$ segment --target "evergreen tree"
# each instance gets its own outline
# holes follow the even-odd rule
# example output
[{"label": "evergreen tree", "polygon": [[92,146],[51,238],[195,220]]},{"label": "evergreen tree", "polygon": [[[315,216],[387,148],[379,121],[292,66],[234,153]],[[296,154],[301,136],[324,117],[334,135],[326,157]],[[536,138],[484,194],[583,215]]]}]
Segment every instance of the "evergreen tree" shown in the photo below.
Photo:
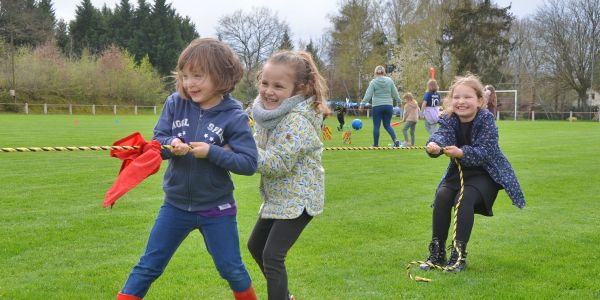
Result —
[{"label": "evergreen tree", "polygon": [[70,57],[72,56],[72,45],[70,37],[68,31],[68,26],[65,21],[61,19],[57,23],[55,31],[55,37],[56,43],[58,47],[65,56]]},{"label": "evergreen tree", "polygon": [[53,36],[53,28],[55,19],[51,1],[41,1],[39,5],[33,0],[2,0],[0,3],[0,37],[3,37],[7,42],[15,47],[26,45],[35,46],[40,45]]},{"label": "evergreen tree", "polygon": [[323,61],[320,58],[318,54],[318,50],[311,39],[307,45],[306,46],[305,51],[311,54],[319,70],[320,70],[322,74],[324,70],[324,65]]},{"label": "evergreen tree", "polygon": [[168,75],[175,67],[180,52],[185,46],[183,39],[176,20],[176,14],[169,3],[167,5],[165,0],[156,0],[151,15],[152,28],[151,41],[153,42],[150,54],[150,59],[161,75]]},{"label": "evergreen tree", "polygon": [[107,27],[111,28],[110,39],[111,43],[115,44],[122,48],[130,48],[133,44],[133,33],[132,26],[134,15],[134,13],[130,4],[128,0],[121,0],[119,5],[117,4],[112,15],[108,21],[109,26]]},{"label": "evergreen tree", "polygon": [[112,28],[110,22],[113,18],[114,14],[112,10],[104,3],[100,11],[100,25],[97,29],[98,37],[98,42],[99,48],[102,52],[114,44],[114,37],[113,33],[115,28]]},{"label": "evergreen tree", "polygon": [[151,23],[151,6],[144,0],[138,0],[138,4],[133,16],[132,29],[133,27],[132,45],[130,52],[134,55],[136,62],[140,62],[145,56],[149,56],[151,52],[151,48],[152,44],[151,37],[152,28]]},{"label": "evergreen tree", "polygon": [[52,36],[53,36],[56,23],[55,11],[53,7],[52,0],[41,0],[37,5],[37,10],[39,18],[38,18],[37,22],[39,22],[39,29],[46,33],[47,39]]},{"label": "evergreen tree", "polygon": [[281,43],[278,49],[281,50],[292,50],[294,49],[293,42],[292,42],[289,34],[287,29],[286,29],[283,34]]},{"label": "evergreen tree", "polygon": [[199,35],[196,30],[195,28],[195,24],[193,23],[189,17],[182,17],[176,14],[177,24],[179,24],[179,29],[181,33],[182,40],[183,40],[185,45],[194,39],[199,37]]},{"label": "evergreen tree", "polygon": [[501,71],[502,66],[506,63],[511,45],[509,41],[509,31],[514,18],[509,12],[510,7],[500,8],[492,6],[491,0],[485,0],[473,7],[469,2],[462,6],[450,11],[450,20],[444,32],[444,39],[443,44],[447,46],[456,62],[455,70],[457,74],[463,74],[467,72],[478,74],[483,82],[503,82],[504,76]]},{"label": "evergreen tree", "polygon": [[102,19],[100,11],[93,6],[90,0],[83,0],[80,4],[76,6],[75,19],[69,24],[69,35],[71,36],[73,43],[73,50],[75,54],[80,55],[85,48],[89,49],[92,54],[99,53],[103,48],[102,38],[103,28]]}]

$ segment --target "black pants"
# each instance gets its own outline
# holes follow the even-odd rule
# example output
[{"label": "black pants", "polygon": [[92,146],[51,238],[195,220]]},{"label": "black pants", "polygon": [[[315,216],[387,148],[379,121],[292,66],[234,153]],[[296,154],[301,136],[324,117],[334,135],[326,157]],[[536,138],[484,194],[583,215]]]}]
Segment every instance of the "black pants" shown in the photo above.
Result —
[{"label": "black pants", "polygon": [[337,118],[337,119],[339,123],[339,130],[343,130],[343,129],[345,122],[344,115],[339,115],[338,113]]},{"label": "black pants", "polygon": [[285,265],[285,260],[287,253],[299,237],[302,231],[313,218],[304,211],[303,214],[297,218],[288,220],[278,219],[258,219],[248,241],[248,248],[252,256],[259,266],[265,277],[267,282],[268,300],[281,300],[288,299],[289,295],[287,273]]},{"label": "black pants", "polygon": [[[442,186],[438,191],[434,203],[432,229],[433,227],[432,238],[438,238],[441,242],[445,242],[448,236],[448,232],[450,228],[453,208],[458,196],[458,191]],[[463,197],[460,205],[458,209],[456,239],[465,243],[469,241],[474,222],[474,209],[476,205],[483,205],[483,198],[478,190],[471,186],[466,185],[464,188]]]}]

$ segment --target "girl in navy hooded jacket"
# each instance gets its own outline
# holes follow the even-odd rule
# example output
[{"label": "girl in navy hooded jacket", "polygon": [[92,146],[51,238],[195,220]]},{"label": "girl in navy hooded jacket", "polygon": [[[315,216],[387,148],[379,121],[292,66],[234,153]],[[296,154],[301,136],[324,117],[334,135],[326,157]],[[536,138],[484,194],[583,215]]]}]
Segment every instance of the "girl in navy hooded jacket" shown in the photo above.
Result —
[{"label": "girl in navy hooded jacket", "polygon": [[233,194],[234,187],[229,172],[251,176],[257,168],[257,148],[246,116],[239,103],[228,95],[243,75],[243,68],[238,58],[228,46],[214,39],[203,38],[192,41],[179,57],[176,72],[177,92],[169,96],[154,130],[154,138],[164,145],[171,145],[172,149],[163,149],[163,158],[170,161],[164,175],[163,186],[165,198],[150,234],[145,252],[130,274],[117,299],[140,299],[145,296],[154,280],[160,276],[178,247],[191,231],[198,230],[203,236],[206,247],[222,277],[227,280],[236,299],[256,299],[249,274],[241,258],[236,218],[237,209]]},{"label": "girl in navy hooded jacket", "polygon": [[[489,217],[493,215],[492,208],[499,190],[504,189],[516,207],[521,208],[525,207],[525,200],[519,183],[512,167],[500,149],[498,143],[498,131],[493,115],[484,107],[483,86],[477,77],[471,75],[464,77],[457,77],[451,87],[448,98],[444,102],[444,114],[439,121],[440,127],[428,140],[426,150],[431,157],[437,157],[443,154],[451,158],[448,168],[437,189],[433,206],[432,240],[429,246],[430,255],[426,263],[421,265],[421,269],[428,269],[432,265],[444,266],[455,272],[459,272],[466,267],[466,246],[472,231],[475,212]],[[449,260],[446,264],[445,244],[450,226],[452,210],[458,200],[461,181],[457,161],[461,166],[464,191],[460,204],[457,208],[457,223],[456,234],[452,243],[452,252]]]}]

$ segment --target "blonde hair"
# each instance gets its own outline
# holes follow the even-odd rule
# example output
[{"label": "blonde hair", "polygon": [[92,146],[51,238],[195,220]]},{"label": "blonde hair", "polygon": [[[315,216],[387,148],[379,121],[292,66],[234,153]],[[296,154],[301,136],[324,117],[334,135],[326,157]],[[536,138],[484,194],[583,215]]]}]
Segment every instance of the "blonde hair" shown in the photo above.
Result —
[{"label": "blonde hair", "polygon": [[484,103],[483,96],[483,85],[478,77],[478,76],[472,74],[468,74],[464,76],[456,76],[449,89],[449,93],[443,101],[444,111],[446,113],[451,117],[453,113],[452,105],[451,101],[452,102],[454,91],[456,87],[462,85],[467,86],[471,88],[475,91],[477,99],[479,100],[481,105],[485,104]]},{"label": "blonde hair", "polygon": [[408,92],[404,94],[403,94],[402,98],[405,99],[414,100],[414,98],[412,94],[413,93]]},{"label": "blonde hair", "polygon": [[429,91],[434,92],[440,89],[439,88],[439,87],[436,80],[434,79],[430,79],[429,81],[428,79],[427,86]]},{"label": "blonde hair", "polygon": [[226,94],[231,92],[242,78],[244,70],[239,58],[231,49],[231,48],[222,42],[212,38],[197,38],[192,41],[180,54],[174,74],[176,79],[176,89],[183,98],[190,99],[191,97],[187,92],[183,86],[183,76],[182,72],[187,66],[191,70],[203,72],[208,75],[215,87],[216,94]]},{"label": "blonde hair", "polygon": [[377,75],[381,76],[386,75],[386,73],[385,68],[381,65],[379,65],[375,67],[374,71],[374,75],[379,76]]},{"label": "blonde hair", "polygon": [[[329,108],[327,107],[326,100],[328,96],[328,90],[326,81],[320,73],[312,56],[309,52],[301,51],[284,50],[274,53],[267,61],[267,63],[276,64],[284,64],[288,66],[294,71],[295,81],[295,88],[294,93],[299,93],[305,97],[305,98],[314,97],[312,105],[315,111],[319,111],[325,114],[329,114]],[[260,78],[262,74],[262,70],[257,77]]]}]

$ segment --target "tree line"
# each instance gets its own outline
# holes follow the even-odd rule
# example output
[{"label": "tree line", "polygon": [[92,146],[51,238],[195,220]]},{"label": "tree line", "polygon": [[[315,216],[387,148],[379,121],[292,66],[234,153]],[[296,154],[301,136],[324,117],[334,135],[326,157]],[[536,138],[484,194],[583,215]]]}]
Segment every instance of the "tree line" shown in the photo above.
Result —
[{"label": "tree line", "polygon": [[[576,110],[594,110],[588,94],[591,89],[599,90],[600,66],[600,0],[547,0],[528,17],[518,19],[510,11],[510,7],[500,7],[492,0],[343,0],[338,2],[338,10],[329,17],[330,27],[314,40],[293,42],[294,35],[288,24],[269,8],[261,7],[247,11],[237,10],[220,18],[215,34],[237,52],[246,68],[245,76],[234,92],[235,97],[248,102],[256,96],[256,74],[269,55],[280,49],[300,49],[312,52],[328,82],[332,98],[356,101],[362,97],[376,65],[384,65],[400,90],[422,96],[431,66],[435,68],[439,85],[445,90],[455,75],[469,72],[479,75],[484,83],[491,83],[498,89],[515,89],[519,91],[521,110],[541,108],[548,111],[560,111],[576,106]],[[95,8],[89,0],[82,0],[77,7],[75,19],[68,23],[55,19],[52,0],[0,0],[0,11],[2,66],[1,89],[10,86],[10,60],[26,54],[26,50],[20,50],[11,56],[11,49],[26,49],[33,55],[39,47],[56,47],[66,62],[73,62],[84,57],[98,59],[105,56],[105,51],[119,51],[137,73],[146,68],[138,68],[144,60],[155,69],[155,78],[166,79],[174,67],[179,53],[198,34],[189,18],[180,16],[165,0],[156,0],[152,5],[144,0],[138,0],[135,7],[127,0],[122,0],[113,8]]]},{"label": "tree line", "polygon": [[56,19],[52,0],[0,0],[0,62],[3,66],[0,97],[8,99],[8,89],[16,89],[20,97],[32,101],[42,101],[90,103],[155,103],[166,94],[171,74],[179,53],[191,40],[199,36],[189,17],[182,17],[164,0],[156,0],[152,5],[144,0],[138,0],[135,7],[127,0],[121,0],[113,9],[105,6],[99,9],[93,6],[90,0],[82,0],[76,7],[74,19],[68,22]]},{"label": "tree line", "polygon": [[376,64],[386,64],[399,89],[422,95],[425,89],[429,68],[434,66],[441,89],[447,88],[454,76],[469,72],[479,75],[484,83],[492,84],[498,89],[514,89],[519,91],[521,110],[565,111],[570,109],[595,111],[589,96],[590,89],[600,90],[600,72],[598,66],[600,59],[600,0],[548,0],[528,17],[518,19],[510,11],[510,7],[501,7],[489,0],[393,0],[387,1],[365,0],[346,0],[341,2],[338,13],[331,18],[332,27],[324,46],[328,51],[330,62],[330,83],[335,97],[360,98],[372,76],[372,70]]}]

